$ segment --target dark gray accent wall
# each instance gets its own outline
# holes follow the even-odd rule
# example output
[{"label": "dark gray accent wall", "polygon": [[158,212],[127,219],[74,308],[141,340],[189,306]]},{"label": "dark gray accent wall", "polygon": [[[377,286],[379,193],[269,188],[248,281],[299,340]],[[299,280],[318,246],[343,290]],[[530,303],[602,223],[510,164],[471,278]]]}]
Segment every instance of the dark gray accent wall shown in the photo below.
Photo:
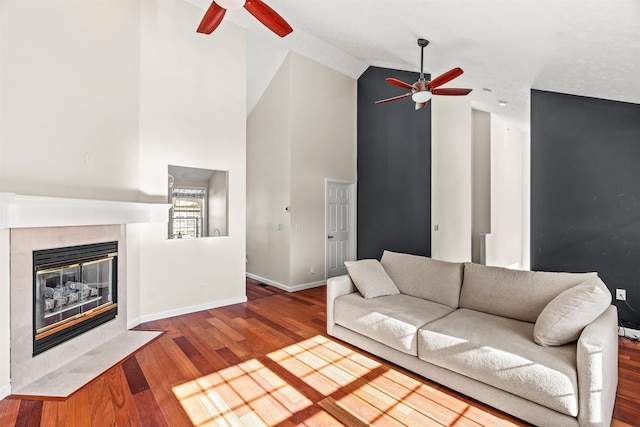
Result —
[{"label": "dark gray accent wall", "polygon": [[613,300],[619,309],[621,319],[634,324],[636,328],[640,325],[640,105],[533,90],[531,94],[531,269],[536,270],[565,271],[596,271],[615,296],[615,288],[626,288],[628,305]]},{"label": "dark gray accent wall", "polygon": [[373,104],[377,100],[404,94],[408,90],[388,84],[384,79],[391,76],[412,85],[419,78],[418,73],[371,67],[358,79],[357,125],[358,222],[357,227],[358,258],[380,258],[384,249],[395,251],[430,256],[431,244],[431,103],[417,112],[414,108],[415,104],[408,98],[382,104]]}]

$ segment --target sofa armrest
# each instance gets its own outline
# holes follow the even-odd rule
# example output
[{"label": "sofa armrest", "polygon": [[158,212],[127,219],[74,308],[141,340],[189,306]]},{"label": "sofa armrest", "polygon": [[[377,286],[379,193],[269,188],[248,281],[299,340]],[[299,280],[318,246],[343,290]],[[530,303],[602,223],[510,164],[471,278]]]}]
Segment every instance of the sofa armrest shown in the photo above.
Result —
[{"label": "sofa armrest", "polygon": [[580,426],[610,426],[616,395],[618,379],[618,319],[617,308],[611,305],[592,323],[585,327],[577,343],[577,364],[579,403],[579,410],[578,419]]},{"label": "sofa armrest", "polygon": [[349,275],[345,275],[341,276],[333,277],[327,280],[327,287],[326,291],[327,297],[327,302],[326,306],[327,310],[327,333],[332,336],[333,327],[335,323],[334,320],[334,301],[338,296],[349,294],[357,291],[357,290]]}]

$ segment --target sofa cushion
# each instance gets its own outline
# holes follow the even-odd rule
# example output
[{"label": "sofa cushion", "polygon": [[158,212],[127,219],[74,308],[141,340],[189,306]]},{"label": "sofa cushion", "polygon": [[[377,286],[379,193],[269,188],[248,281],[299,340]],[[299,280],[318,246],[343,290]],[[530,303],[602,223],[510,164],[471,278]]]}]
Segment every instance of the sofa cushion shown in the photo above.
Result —
[{"label": "sofa cushion", "polygon": [[472,263],[465,263],[463,283],[460,298],[460,307],[534,323],[547,304],[563,291],[597,275],[596,273],[573,273],[539,272],[515,270],[497,267],[493,267]]},{"label": "sofa cushion", "polygon": [[436,260],[428,257],[405,254],[388,251],[384,251],[381,261],[382,265],[396,285],[401,293],[441,303],[453,308],[458,308],[460,292],[462,281],[463,264]]},{"label": "sofa cushion", "polygon": [[545,307],[535,323],[534,332],[534,340],[538,345],[551,346],[563,345],[578,339],[583,329],[601,315],[611,303],[611,293],[598,277],[593,277],[578,285],[563,291]]},{"label": "sofa cushion", "polygon": [[466,309],[459,309],[445,317],[425,325],[418,332],[418,357],[423,360],[532,401],[570,416],[576,416],[578,412],[578,391],[576,367],[576,343],[555,347],[541,347],[531,340],[534,324]]},{"label": "sofa cushion", "polygon": [[400,293],[397,287],[388,275],[378,260],[374,259],[366,259],[357,261],[345,261],[344,263],[353,282],[360,293],[366,298],[373,298],[386,295],[394,295]]},{"label": "sofa cushion", "polygon": [[402,294],[369,299],[363,298],[358,292],[337,297],[334,304],[334,315],[335,323],[368,337],[397,350],[414,356],[417,355],[416,332],[420,327],[429,322],[442,317],[453,310],[444,305]]}]

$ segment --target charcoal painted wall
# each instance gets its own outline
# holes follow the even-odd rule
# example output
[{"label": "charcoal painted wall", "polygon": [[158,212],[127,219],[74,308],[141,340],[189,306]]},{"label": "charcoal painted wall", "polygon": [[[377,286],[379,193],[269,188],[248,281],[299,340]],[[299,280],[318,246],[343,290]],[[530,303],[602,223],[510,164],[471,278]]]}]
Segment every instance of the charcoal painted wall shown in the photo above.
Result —
[{"label": "charcoal painted wall", "polygon": [[634,323],[625,325],[640,329],[640,105],[532,90],[531,110],[531,269],[536,270],[567,271],[597,271],[614,295],[615,288],[627,289],[627,301],[632,308],[614,300],[619,309],[621,320]]},{"label": "charcoal painted wall", "polygon": [[358,80],[357,144],[358,204],[358,258],[380,258],[384,249],[429,256],[431,252],[431,114],[430,102],[424,109],[416,111],[410,98],[376,105],[374,101],[406,93],[405,89],[388,84],[384,78],[393,77],[411,84],[418,80],[418,73],[414,73],[374,67],[370,67]]}]

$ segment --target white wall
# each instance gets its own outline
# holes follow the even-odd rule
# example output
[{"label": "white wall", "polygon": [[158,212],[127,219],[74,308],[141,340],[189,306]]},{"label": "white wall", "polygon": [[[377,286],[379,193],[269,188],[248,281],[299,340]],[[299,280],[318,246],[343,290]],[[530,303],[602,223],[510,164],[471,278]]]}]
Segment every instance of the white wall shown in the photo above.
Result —
[{"label": "white wall", "polygon": [[484,240],[480,235],[490,233],[491,229],[491,114],[484,111],[472,110],[472,145],[471,149],[472,175],[472,261],[478,263],[484,260]]},{"label": "white wall", "polygon": [[140,316],[143,321],[246,300],[244,278],[246,198],[246,149],[246,30],[224,21],[212,36],[195,33],[195,28],[202,17],[202,10],[182,1],[141,2],[142,12],[140,46],[140,178],[141,202],[167,202],[167,170],[170,163],[189,167],[229,171],[229,228],[227,237],[192,239],[167,239],[167,224],[140,224]]},{"label": "white wall", "polygon": [[471,261],[471,240],[472,220],[471,189],[471,116],[470,100],[465,97],[450,97],[436,96],[431,99],[432,117],[432,226],[438,225],[438,231],[432,230],[431,256],[437,259],[455,262]]},{"label": "white wall", "polygon": [[521,160],[522,164],[522,172],[523,176],[522,183],[522,226],[522,254],[521,269],[530,270],[530,233],[531,227],[530,225],[531,217],[531,142],[530,133],[524,133],[522,136],[522,145],[523,155]]},{"label": "white wall", "polygon": [[525,199],[523,192],[526,172],[523,168],[527,154],[523,133],[511,127],[499,116],[491,115],[491,234],[487,237],[486,256],[487,265],[491,265],[516,268],[523,268],[523,237],[525,233],[523,221],[523,217]]},{"label": "white wall", "polygon": [[[2,0],[0,4],[0,115],[0,191],[37,195],[135,201],[138,197],[138,150],[139,44],[140,12],[138,1],[100,2],[18,1]],[[9,286],[9,231],[2,230],[0,238],[0,345],[0,398],[9,388],[10,363],[8,359],[9,337]]]},{"label": "white wall", "polygon": [[10,231],[6,229],[0,229],[0,399],[5,397],[11,393],[10,384]]},{"label": "white wall", "polygon": [[127,249],[127,269],[126,273],[127,281],[127,329],[137,326],[140,322],[141,317],[140,284],[140,250],[141,236],[139,224],[130,224],[125,226],[125,234]]},{"label": "white wall", "polygon": [[[290,53],[250,116],[248,122],[248,216],[247,231],[248,273],[289,289],[323,282],[325,267],[325,226],[324,222],[325,178],[356,181],[356,80],[339,73],[297,54]],[[283,212],[285,204],[291,207],[290,213]],[[283,224],[283,231],[277,231],[277,224]],[[311,267],[315,267],[315,274],[310,273]]]},{"label": "white wall", "polygon": [[4,123],[0,130],[2,141],[2,156],[0,160],[1,190],[23,194],[134,201],[138,199],[138,170],[139,26],[140,15],[138,3],[134,1],[109,2],[15,1],[2,1],[2,43],[0,54],[2,58],[2,79],[0,108]]},{"label": "white wall", "polygon": [[209,226],[208,230],[209,236],[227,236],[227,223],[228,215],[227,202],[228,198],[227,173],[224,171],[217,170],[213,172],[208,184],[209,191],[208,210],[209,216],[208,220]]},{"label": "white wall", "polygon": [[[291,54],[289,58],[291,66],[292,104],[291,209],[290,285],[296,285],[324,281],[326,269],[325,264],[325,178],[356,182],[357,126],[357,81],[297,54]],[[311,273],[311,267],[315,268],[315,274]]]},{"label": "white wall", "polygon": [[[247,124],[247,272],[254,275],[282,284],[289,284],[290,258],[290,214],[284,212],[284,206],[291,204],[291,137],[290,70],[289,61],[285,60],[269,86],[249,117]],[[278,224],[283,224],[280,230]]]},{"label": "white wall", "polygon": [[[11,393],[10,382],[10,257],[10,234],[9,230],[0,229],[0,400]],[[3,143],[1,130],[3,126],[2,105],[3,70],[2,49],[4,33],[2,30],[3,26],[4,6],[0,1],[0,191],[3,187],[2,161],[3,155]]]},{"label": "white wall", "polygon": [[[473,220],[473,244],[472,249],[474,262],[480,262],[480,253],[484,251],[484,262],[489,265],[526,269],[529,269],[530,153],[529,136],[508,125],[500,116],[472,110],[472,128]],[[478,233],[487,233],[485,246],[481,248],[482,241],[478,237]]]},{"label": "white wall", "polygon": [[[39,1],[1,0],[0,11],[0,190],[35,195],[167,203],[167,164],[229,170],[229,237],[183,241],[167,241],[167,224],[127,225],[127,314],[129,327],[143,320],[245,300],[244,273],[246,199],[245,195],[246,69],[246,31],[224,21],[216,33],[208,37],[194,32],[204,11],[181,0],[145,1]],[[8,385],[9,370],[8,351],[9,321],[7,315],[8,272],[8,232],[1,231],[0,242],[0,394]]]}]

